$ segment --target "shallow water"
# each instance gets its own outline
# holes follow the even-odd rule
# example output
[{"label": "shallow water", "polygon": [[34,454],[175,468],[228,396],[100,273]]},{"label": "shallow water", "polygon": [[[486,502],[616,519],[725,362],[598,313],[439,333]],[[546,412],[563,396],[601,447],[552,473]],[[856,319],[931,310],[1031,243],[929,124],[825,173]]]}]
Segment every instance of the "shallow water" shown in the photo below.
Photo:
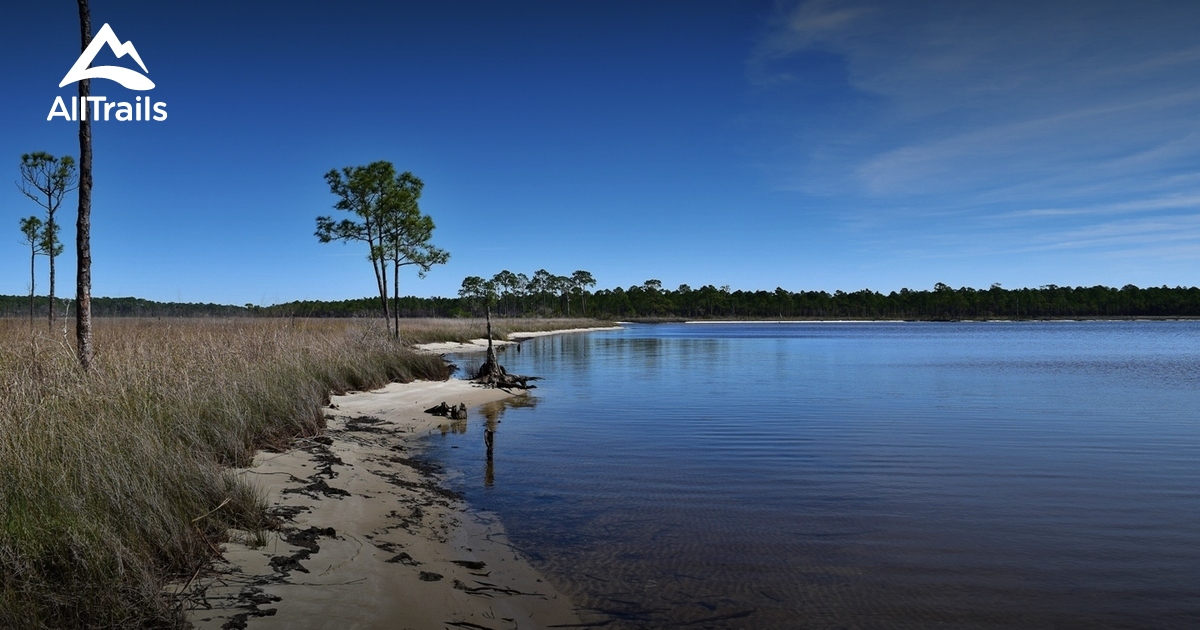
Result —
[{"label": "shallow water", "polygon": [[[460,473],[450,481],[474,507],[499,514],[513,542],[578,603],[621,620],[617,627],[932,628],[1200,628],[1200,324],[1189,322],[674,324],[535,339],[501,355],[510,371],[545,376],[529,405],[473,412],[464,432],[431,439],[432,455]],[[487,422],[496,429],[495,464],[487,466],[481,433]]]}]

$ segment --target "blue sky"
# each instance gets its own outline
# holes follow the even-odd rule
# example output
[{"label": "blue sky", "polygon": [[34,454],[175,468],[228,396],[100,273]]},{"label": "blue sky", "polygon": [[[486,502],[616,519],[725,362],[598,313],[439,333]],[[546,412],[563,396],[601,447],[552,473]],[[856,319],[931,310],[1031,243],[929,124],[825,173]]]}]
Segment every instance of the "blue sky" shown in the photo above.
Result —
[{"label": "blue sky", "polygon": [[[1193,2],[614,2],[314,2],[160,3],[93,0],[93,28],[108,22],[122,41],[133,41],[156,85],[150,96],[169,105],[163,123],[95,123],[94,292],[99,295],[242,304],[368,296],[375,290],[363,248],[317,243],[314,217],[334,212],[323,172],[385,158],[425,179],[422,208],[438,223],[434,241],[453,256],[424,279],[402,275],[402,294],[454,295],[463,276],[512,271],[593,272],[602,288],[648,280],[772,290],[929,288],[934,285],[1200,285],[1200,4]],[[8,7],[0,30],[6,92],[0,102],[0,173],[5,157],[11,182],[23,152],[78,153],[75,124],[45,120],[55,96],[75,93],[57,86],[80,52],[75,3],[59,0]],[[17,220],[38,210],[11,185],[0,187],[0,291],[3,295],[27,293],[28,253],[21,248]],[[68,253],[60,259],[58,294],[73,294],[74,194],[61,217]],[[137,95],[108,80],[94,80],[91,92],[130,102]],[[133,66],[106,53],[97,62]]]}]

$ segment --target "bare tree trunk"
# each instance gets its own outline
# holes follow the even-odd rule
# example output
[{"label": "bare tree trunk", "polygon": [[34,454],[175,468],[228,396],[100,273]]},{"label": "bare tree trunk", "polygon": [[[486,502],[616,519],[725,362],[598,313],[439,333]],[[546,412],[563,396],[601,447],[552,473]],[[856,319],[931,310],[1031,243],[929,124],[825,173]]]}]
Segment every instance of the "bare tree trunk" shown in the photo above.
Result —
[{"label": "bare tree trunk", "polygon": [[[385,325],[390,327],[390,319],[389,306],[387,301],[386,280],[386,262],[376,261],[373,257],[372,262],[377,282],[377,287],[381,301],[383,310]],[[384,273],[382,276],[379,268],[384,265]]]},{"label": "bare tree trunk", "polygon": [[486,362],[491,369],[489,371],[490,374],[496,374],[497,358],[493,347],[492,334],[492,328],[490,318],[490,306],[485,301],[485,314],[487,325],[487,339],[488,345]]},{"label": "bare tree trunk", "polygon": [[370,217],[366,215],[365,220],[367,231],[367,240],[372,264],[382,305],[385,325],[390,330],[390,317],[387,296],[386,262],[383,258],[383,242],[381,237],[377,246]]},{"label": "bare tree trunk", "polygon": [[393,301],[394,331],[394,338],[398,341],[400,340],[399,323],[399,306],[398,302],[399,288],[399,262],[397,259],[394,264],[393,284],[394,282]]},{"label": "bare tree trunk", "polygon": [[[80,160],[78,198],[77,241],[77,290],[76,294],[77,308],[77,352],[80,363],[85,371],[90,370],[93,357],[93,343],[90,301],[91,291],[90,219],[92,184],[92,144],[90,120],[81,115],[79,132],[80,150]],[[82,49],[86,50],[91,41],[90,12],[88,0],[78,0],[81,32]],[[83,111],[87,108],[86,97],[90,96],[90,79],[84,79],[79,82],[79,94]]]},{"label": "bare tree trunk", "polygon": [[36,250],[35,246],[31,244],[31,281],[30,288],[29,311],[29,317],[31,332],[32,332],[34,326],[35,272]]},{"label": "bare tree trunk", "polygon": [[388,291],[386,271],[386,261],[381,256],[380,260],[381,282],[381,300],[383,305],[383,309],[385,325],[388,329],[388,333],[391,334],[391,318],[389,310],[390,306],[388,300]]},{"label": "bare tree trunk", "polygon": [[[52,332],[56,316],[54,305],[55,297],[55,279],[54,248],[52,242],[51,246],[47,254],[49,258],[49,303],[48,326]],[[56,231],[54,230],[55,224],[53,213],[49,213],[47,229],[53,235]]]}]

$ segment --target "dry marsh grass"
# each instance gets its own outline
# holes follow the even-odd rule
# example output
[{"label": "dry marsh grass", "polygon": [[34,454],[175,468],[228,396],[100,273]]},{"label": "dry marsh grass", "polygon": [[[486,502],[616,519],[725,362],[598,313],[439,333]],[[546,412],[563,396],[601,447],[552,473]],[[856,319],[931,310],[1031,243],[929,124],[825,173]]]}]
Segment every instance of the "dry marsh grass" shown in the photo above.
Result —
[{"label": "dry marsh grass", "polygon": [[92,374],[78,371],[71,343],[62,334],[48,335],[40,321],[32,333],[24,320],[0,320],[0,590],[0,628],[74,628],[181,627],[184,622],[178,604],[162,593],[168,581],[188,578],[213,555],[213,546],[232,527],[254,531],[267,525],[263,499],[228,472],[228,466],[248,464],[256,448],[320,430],[323,423],[321,409],[331,391],[372,388],[391,381],[448,377],[447,368],[438,357],[416,354],[386,339],[381,323],[354,320],[97,320],[95,328],[96,364]]}]

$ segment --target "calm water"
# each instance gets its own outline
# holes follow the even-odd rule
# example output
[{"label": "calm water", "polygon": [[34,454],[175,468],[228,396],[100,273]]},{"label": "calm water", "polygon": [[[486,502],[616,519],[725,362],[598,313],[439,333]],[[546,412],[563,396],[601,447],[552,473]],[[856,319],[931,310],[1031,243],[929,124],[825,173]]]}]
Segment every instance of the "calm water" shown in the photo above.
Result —
[{"label": "calm water", "polygon": [[[533,340],[501,356],[510,371],[545,376],[530,405],[474,411],[463,432],[431,439],[432,455],[459,473],[450,480],[475,507],[499,514],[513,542],[578,603],[618,619],[611,627],[820,628],[1200,628],[1200,323],[1183,322],[1067,323],[676,324]],[[489,421],[497,429],[494,467],[485,466],[482,430]]]}]

